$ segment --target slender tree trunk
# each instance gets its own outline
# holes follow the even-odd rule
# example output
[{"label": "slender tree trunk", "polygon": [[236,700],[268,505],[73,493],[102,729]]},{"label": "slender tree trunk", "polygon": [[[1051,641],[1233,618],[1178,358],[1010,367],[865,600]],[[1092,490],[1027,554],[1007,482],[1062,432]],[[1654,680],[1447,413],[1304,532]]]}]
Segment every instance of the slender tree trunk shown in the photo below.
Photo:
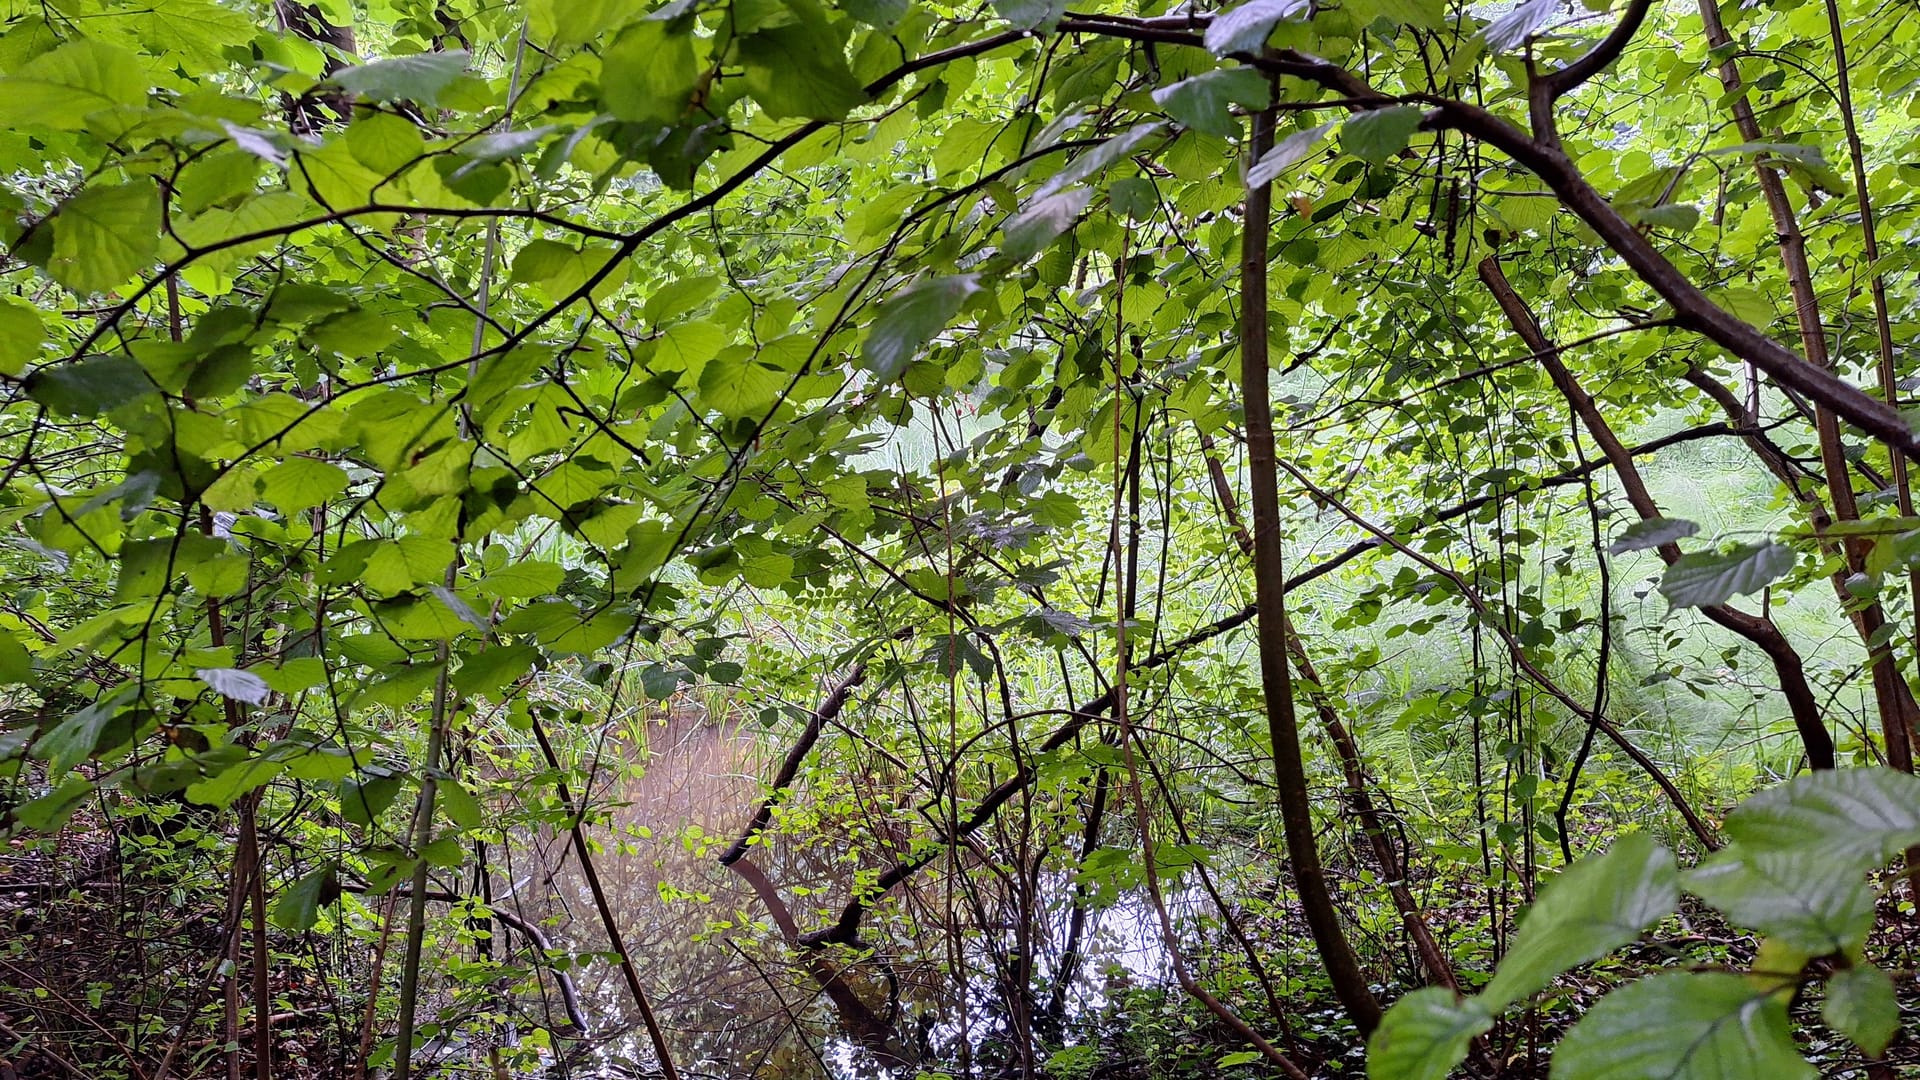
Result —
[{"label": "slender tree trunk", "polygon": [[[1408,884],[1408,860],[1397,848],[1382,816],[1372,798],[1362,756],[1318,674],[1298,632],[1288,618],[1283,626],[1290,655],[1305,685],[1305,690],[1336,751],[1353,809],[1368,840],[1390,896],[1433,983],[1458,990],[1458,982],[1452,964],[1438,944]],[[1255,544],[1241,517],[1235,494],[1209,437],[1201,435],[1201,447],[1217,499],[1242,552],[1251,558]]]},{"label": "slender tree trunk", "polygon": [[[1258,646],[1280,816],[1291,867],[1303,912],[1337,998],[1363,1036],[1372,1033],[1382,1013],[1340,922],[1317,849],[1286,644],[1285,575],[1278,498],[1278,476],[1269,386],[1267,268],[1271,205],[1270,184],[1250,185],[1246,198],[1241,267],[1241,374],[1251,488]],[[1274,117],[1270,110],[1255,114],[1248,161],[1257,161],[1272,145]]]},{"label": "slender tree trunk", "polygon": [[[1867,651],[1888,764],[1902,771],[1912,772],[1915,713],[1920,711],[1884,637],[1885,613],[1876,599],[1860,604],[1840,581],[1835,582],[1841,604],[1848,607]],[[1800,225],[1779,172],[1756,155],[1755,176],[1773,221],[1794,304],[1794,317],[1807,363],[1829,371],[1833,368]],[[1844,522],[1858,520],[1859,514],[1836,413],[1816,403],[1815,424],[1834,519]],[[1719,76],[1729,95],[1732,114],[1743,139],[1754,144],[1765,138],[1746,94],[1737,59],[1728,56],[1719,66]],[[1716,0],[1701,0],[1698,5],[1709,44],[1717,50],[1733,44],[1722,23]],[[1860,573],[1872,544],[1868,538],[1851,537],[1841,542],[1849,573]]]},{"label": "slender tree trunk", "polygon": [[[1584,390],[1539,326],[1531,310],[1508,282],[1496,256],[1489,255],[1478,265],[1479,276],[1494,297],[1517,336],[1537,354],[1551,381],[1564,397],[1615,472],[1631,506],[1643,521],[1662,517],[1634,461],[1591,396]],[[1811,768],[1830,769],[1835,766],[1834,745],[1806,675],[1802,658],[1769,617],[1753,615],[1723,604],[1700,608],[1706,617],[1753,643],[1772,661]],[[1670,543],[1658,547],[1659,556],[1670,565],[1682,557],[1678,544]]]}]

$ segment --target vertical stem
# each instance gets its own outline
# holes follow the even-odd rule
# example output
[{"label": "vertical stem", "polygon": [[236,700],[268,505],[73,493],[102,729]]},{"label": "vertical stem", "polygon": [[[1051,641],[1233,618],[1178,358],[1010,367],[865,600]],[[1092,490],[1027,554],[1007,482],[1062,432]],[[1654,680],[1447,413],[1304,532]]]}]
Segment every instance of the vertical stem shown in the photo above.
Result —
[{"label": "vertical stem", "polygon": [[[1317,849],[1286,646],[1285,575],[1278,498],[1278,474],[1269,387],[1267,273],[1271,204],[1270,184],[1250,185],[1246,198],[1241,267],[1241,371],[1251,490],[1258,648],[1281,821],[1298,895],[1318,952],[1339,1000],[1363,1037],[1377,1026],[1382,1012],[1340,924]],[[1255,115],[1248,161],[1256,161],[1273,145],[1274,113],[1265,109]]]},{"label": "vertical stem", "polygon": [[[584,808],[576,803],[565,780],[557,781],[557,793],[569,823],[570,835],[577,859],[630,993],[633,998],[656,1054],[665,1080],[680,1080],[680,1075],[673,1061],[662,1029],[641,984],[598,875],[582,825]],[[558,775],[563,775],[559,761],[538,717],[532,719],[532,729],[547,764]]]},{"label": "vertical stem", "polygon": [[[1867,651],[1873,689],[1882,728],[1888,765],[1905,772],[1913,772],[1912,747],[1916,705],[1911,690],[1898,672],[1890,646],[1879,639],[1886,619],[1880,603],[1871,600],[1857,606],[1841,577],[1835,579],[1840,602],[1848,608]],[[1802,231],[1779,172],[1759,158],[1753,163],[1757,181],[1775,227],[1779,249],[1794,301],[1794,315],[1806,361],[1824,370],[1832,367]],[[1858,511],[1836,414],[1824,405],[1816,405],[1814,419],[1833,517],[1841,521],[1858,520]],[[1729,57],[1720,64],[1719,76],[1731,99],[1731,110],[1741,137],[1748,142],[1760,142],[1764,136],[1749,101],[1736,59]],[[1720,48],[1733,43],[1721,20],[1716,0],[1701,0],[1698,5],[1709,45]],[[1842,542],[1848,571],[1860,572],[1871,541],[1854,536]],[[1817,528],[1824,524],[1822,510],[1813,522]]]}]

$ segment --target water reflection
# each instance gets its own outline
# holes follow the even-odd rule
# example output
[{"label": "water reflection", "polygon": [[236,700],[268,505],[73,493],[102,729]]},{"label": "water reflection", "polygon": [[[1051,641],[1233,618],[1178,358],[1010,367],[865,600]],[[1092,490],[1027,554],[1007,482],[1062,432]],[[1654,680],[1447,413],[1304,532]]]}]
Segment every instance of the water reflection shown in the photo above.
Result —
[{"label": "water reflection", "polygon": [[[770,756],[754,733],[689,711],[650,726],[650,765],[638,776],[603,776],[595,801],[616,801],[611,828],[592,831],[606,849],[595,858],[604,887],[682,1072],[689,1077],[820,1078],[839,1080],[897,1075],[851,1036],[844,1015],[820,993],[820,975],[799,964],[751,887],[715,859],[759,802]],[[868,915],[860,956],[831,956],[857,1000],[893,1030],[892,1051],[908,1062],[953,1064],[995,1072],[1020,1065],[1029,1022],[1044,1009],[1067,937],[1073,884],[1067,873],[1052,869],[1029,878],[1030,899],[1003,873],[948,874],[936,863]],[[801,932],[825,926],[848,898],[854,875],[905,856],[904,810],[875,797],[823,809],[799,801],[800,814],[830,817],[815,828],[801,820],[771,831],[750,858],[779,890]],[[1139,897],[1091,914],[1077,976],[1064,993],[1064,1026],[1109,1012],[1120,989],[1171,979],[1156,914]],[[556,1068],[555,1075],[610,1077],[652,1075],[652,1052],[615,965],[597,961],[573,973],[583,1008],[596,1036],[581,1056]],[[585,954],[609,948],[587,887],[561,835],[530,844],[528,854],[545,860],[547,892],[530,887],[515,898],[525,919],[556,917],[555,945]],[[1203,910],[1201,895],[1179,891],[1168,899],[1176,923],[1191,928]],[[1015,981],[1023,924],[1035,963],[1023,986]]]}]

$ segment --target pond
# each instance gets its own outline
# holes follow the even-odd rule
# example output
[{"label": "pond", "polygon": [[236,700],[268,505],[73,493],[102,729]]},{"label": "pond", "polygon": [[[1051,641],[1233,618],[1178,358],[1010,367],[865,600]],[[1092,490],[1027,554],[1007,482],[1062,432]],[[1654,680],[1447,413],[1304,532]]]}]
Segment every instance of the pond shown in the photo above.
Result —
[{"label": "pond", "polygon": [[[1023,905],[1003,874],[948,875],[937,862],[904,884],[863,922],[863,944],[873,947],[841,975],[859,1003],[887,1028],[884,1046],[862,1040],[773,925],[768,910],[742,875],[716,861],[761,801],[774,756],[756,733],[686,709],[649,726],[646,769],[604,771],[592,792],[597,805],[613,804],[611,827],[591,831],[604,848],[594,860],[615,918],[680,1070],[688,1077],[853,1078],[888,1076],[905,1064],[1000,1059],[1036,1042],[1021,1032],[1050,1022],[1056,1034],[1109,1010],[1118,989],[1171,979],[1156,914],[1144,898],[1129,894],[1087,916],[1074,977],[1057,994],[1050,984],[1067,948],[1074,888],[1070,874],[1050,869],[1030,877],[1031,899]],[[883,792],[870,801],[855,829],[770,831],[751,851],[750,860],[778,889],[801,933],[827,925],[846,899],[856,871],[905,854],[907,840]],[[651,1074],[655,1059],[619,969],[598,960],[572,972],[579,1012],[590,1030],[584,1055],[556,1064],[553,1075],[608,1078]],[[524,884],[509,901],[526,921],[555,918],[554,946],[582,953],[605,952],[609,944],[579,865],[561,834],[536,838],[516,855]],[[1033,961],[1026,1007],[1012,1007],[1015,965],[1023,937]],[[1175,919],[1184,925],[1197,914],[1204,896],[1178,891],[1168,898]],[[604,759],[620,761],[629,749],[609,745]]]}]

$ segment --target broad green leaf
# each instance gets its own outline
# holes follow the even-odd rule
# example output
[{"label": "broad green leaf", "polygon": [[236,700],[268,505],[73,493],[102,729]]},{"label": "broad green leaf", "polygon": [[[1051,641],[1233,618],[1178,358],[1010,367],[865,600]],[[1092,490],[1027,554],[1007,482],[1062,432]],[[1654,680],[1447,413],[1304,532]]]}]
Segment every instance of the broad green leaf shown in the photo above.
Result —
[{"label": "broad green leaf", "polygon": [[259,477],[257,482],[261,498],[285,514],[293,514],[322,504],[342,494],[349,484],[348,474],[340,467],[319,459],[305,456],[294,456],[269,469]]},{"label": "broad green leaf", "polygon": [[849,67],[840,40],[823,24],[807,18],[799,24],[764,29],[741,40],[738,50],[746,67],[744,83],[753,100],[772,118],[794,117],[837,121],[868,100],[866,91]]},{"label": "broad green leaf", "polygon": [[339,895],[336,865],[330,861],[305,875],[276,899],[269,921],[282,929],[294,932],[304,932],[311,929],[317,921],[319,908],[330,902]]},{"label": "broad green leaf", "polygon": [[52,832],[66,822],[95,791],[95,784],[85,776],[73,775],[63,780],[57,789],[23,803],[13,810],[13,817],[26,828],[43,833]]},{"label": "broad green leaf", "polygon": [[1428,30],[1441,30],[1446,24],[1446,8],[1442,0],[1364,0],[1356,9],[1356,15],[1362,23],[1370,23],[1375,19],[1384,19],[1396,25]]},{"label": "broad green leaf", "polygon": [[47,762],[50,772],[57,774],[72,768],[94,756],[126,744],[132,735],[130,696],[123,690],[108,695],[71,714],[40,735],[33,745],[33,755]]},{"label": "broad green leaf", "polygon": [[692,311],[717,290],[721,283],[719,275],[701,274],[680,278],[654,289],[648,294],[643,307],[643,313],[647,321],[654,324],[660,324]]},{"label": "broad green leaf", "polygon": [[1800,1057],[1791,1038],[1784,992],[1760,990],[1742,975],[1726,973],[1662,973],[1632,984],[1604,996],[1564,1037],[1552,1055],[1551,1080],[1797,1080],[1815,1078],[1818,1073]]},{"label": "broad green leaf", "polygon": [[1341,144],[1347,152],[1371,164],[1382,164],[1405,149],[1424,118],[1424,112],[1419,106],[1395,105],[1360,113],[1346,120],[1341,130]]},{"label": "broad green leaf", "polygon": [[689,110],[704,73],[698,64],[692,33],[674,29],[665,21],[644,20],[628,27],[602,55],[601,98],[611,114],[629,122],[665,125],[679,121]]},{"label": "broad green leaf", "polygon": [[249,757],[185,788],[186,798],[193,802],[222,809],[228,808],[241,797],[273,781],[287,768],[285,762],[261,757]]},{"label": "broad green leaf", "polygon": [[1254,110],[1266,107],[1271,101],[1271,87],[1266,76],[1251,67],[1232,67],[1205,72],[1153,91],[1152,99],[1172,117],[1190,129],[1216,135],[1231,136],[1240,132],[1241,122],[1231,113],[1231,106],[1236,104]]},{"label": "broad green leaf", "polygon": [[565,569],[557,563],[537,560],[520,560],[488,572],[479,584],[480,591],[495,598],[508,599],[527,598],[548,595],[554,592],[565,578]]},{"label": "broad green leaf", "polygon": [[343,69],[332,76],[332,81],[349,92],[374,101],[410,101],[427,105],[436,104],[440,94],[466,71],[470,57],[465,51],[452,50],[443,52],[426,52],[379,61],[365,65]]},{"label": "broad green leaf", "polygon": [[1379,1026],[1368,1041],[1367,1076],[1373,1080],[1444,1080],[1469,1055],[1472,1039],[1490,1029],[1495,1017],[1478,998],[1463,998],[1445,987],[1428,987],[1406,994],[1386,1012]]},{"label": "broad green leaf", "polygon": [[1050,32],[1064,15],[1068,5],[1065,0],[994,0],[994,8],[1007,21],[1021,28]]},{"label": "broad green leaf", "polygon": [[1887,972],[1866,963],[1856,963],[1835,973],[1826,983],[1826,998],[1822,1008],[1822,1018],[1827,1026],[1844,1035],[1871,1057],[1878,1057],[1886,1048],[1899,1029],[1900,1012],[1893,982]]},{"label": "broad green leaf", "polygon": [[839,7],[863,23],[879,29],[891,29],[905,16],[910,6],[910,0],[839,0]]},{"label": "broad green leaf", "polygon": [[138,363],[119,355],[101,355],[37,370],[27,380],[27,394],[58,414],[77,417],[99,416],[141,397],[157,393],[159,389]]},{"label": "broad green leaf", "polygon": [[18,375],[39,356],[41,345],[47,340],[46,329],[37,309],[24,300],[13,297],[0,297],[0,374]]},{"label": "broad green leaf", "polygon": [[924,279],[900,291],[882,303],[862,349],[861,364],[885,383],[897,379],[928,342],[954,319],[968,298],[981,289],[977,276],[969,274]]},{"label": "broad green leaf", "polygon": [[1818,853],[1862,871],[1874,868],[1904,848],[1920,842],[1920,778],[1882,768],[1814,771],[1754,795],[1735,810],[1725,823],[1726,834],[1739,845],[1757,851],[1804,851]]},{"label": "broad green leaf", "polygon": [[1686,554],[1668,567],[1657,588],[1673,607],[1705,607],[1723,604],[1733,596],[1755,592],[1792,570],[1797,558],[1791,548],[1776,541],[1740,545],[1728,551],[1705,551]]},{"label": "broad green leaf", "polygon": [[1024,261],[1036,254],[1074,226],[1090,200],[1093,191],[1085,187],[1074,187],[1033,200],[1008,220],[1004,228],[1003,253],[1018,261]]},{"label": "broad green leaf", "polygon": [[1638,521],[1624,529],[1609,546],[1609,553],[1614,554],[1656,548],[1699,533],[1699,524],[1684,519],[1670,518],[1652,518]]},{"label": "broad green leaf", "polygon": [[1691,231],[1699,221],[1700,213],[1698,206],[1687,203],[1665,203],[1638,210],[1630,215],[1631,219],[1642,225],[1679,232]]},{"label": "broad green leaf", "polygon": [[0,81],[0,124],[7,128],[37,126],[69,131],[83,130],[88,116],[111,108],[143,105],[149,86],[138,58],[122,48],[91,38],[78,38],[34,59]]},{"label": "broad green leaf", "polygon": [[1543,989],[1556,975],[1599,957],[1635,939],[1645,927],[1672,912],[1678,901],[1678,873],[1671,853],[1641,832],[1619,839],[1605,855],[1580,860],[1556,878],[1521,918],[1512,946],[1480,996],[1491,1013]]},{"label": "broad green leaf", "polygon": [[578,45],[598,40],[609,31],[624,24],[644,11],[647,5],[641,0],[531,0],[527,6],[530,32],[534,39],[560,46]]},{"label": "broad green leaf", "polygon": [[115,185],[90,187],[62,205],[53,223],[54,245],[47,272],[59,283],[79,293],[103,292],[123,285],[150,265],[159,247],[160,208],[155,185],[143,180]]},{"label": "broad green leaf", "polygon": [[1323,140],[1334,125],[1330,122],[1309,129],[1292,133],[1280,140],[1265,154],[1248,168],[1246,182],[1251,188],[1272,182],[1288,169],[1306,158]]},{"label": "broad green leaf", "polygon": [[730,417],[755,415],[765,412],[791,380],[792,374],[764,365],[751,347],[740,346],[724,350],[701,368],[698,385],[701,401]]},{"label": "broad green leaf", "polygon": [[340,781],[339,798],[342,817],[352,824],[366,827],[391,805],[400,792],[403,781],[399,776],[376,773],[359,778]]},{"label": "broad green leaf", "polygon": [[1036,197],[1043,197],[1090,178],[1139,151],[1148,141],[1162,132],[1165,126],[1157,121],[1138,125],[1108,139],[1100,145],[1081,154],[1045,183],[1036,193]]},{"label": "broad green leaf", "polygon": [[1817,850],[1779,851],[1749,850],[1743,845],[1736,845],[1717,854],[1684,876],[1685,887],[1728,916],[1733,922],[1778,939],[1812,957],[1851,952],[1863,944],[1874,919],[1874,894],[1859,869]]},{"label": "broad green leaf", "polygon": [[436,786],[436,804],[456,826],[463,830],[480,829],[487,819],[484,809],[476,798],[459,783],[450,779],[442,779]]},{"label": "broad green leaf", "polygon": [[1214,16],[1204,35],[1204,44],[1208,50],[1219,56],[1237,53],[1257,53],[1263,48],[1275,25],[1279,22],[1304,16],[1311,10],[1313,0],[1247,0],[1234,8]]}]

